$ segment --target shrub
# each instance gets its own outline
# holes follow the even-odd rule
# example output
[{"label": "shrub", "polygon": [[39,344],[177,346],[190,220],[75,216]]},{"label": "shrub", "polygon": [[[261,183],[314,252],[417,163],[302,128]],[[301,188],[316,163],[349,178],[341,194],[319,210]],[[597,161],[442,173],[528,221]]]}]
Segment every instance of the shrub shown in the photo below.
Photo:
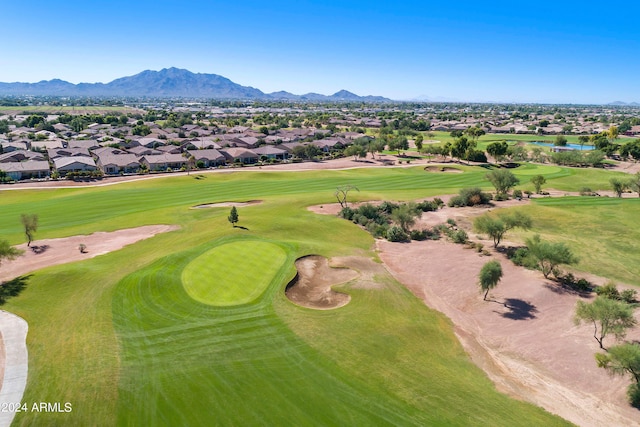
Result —
[{"label": "shrub", "polygon": [[437,197],[433,199],[433,203],[436,203],[437,206],[440,207],[444,206],[444,203],[442,199]]},{"label": "shrub", "polygon": [[468,235],[464,230],[460,229],[461,230],[453,231],[450,235],[450,237],[454,243],[461,244],[465,244],[468,240]]},{"label": "shrub", "polygon": [[626,289],[621,292],[620,293],[620,299],[625,302],[629,304],[632,304],[636,302],[637,292],[636,290],[632,289]]},{"label": "shrub", "polygon": [[511,260],[515,265],[522,266],[529,269],[535,269],[537,265],[536,259],[530,254],[528,248],[524,247],[523,248],[519,248],[514,251],[508,255]]},{"label": "shrub", "polygon": [[410,236],[411,240],[421,241],[426,240],[426,230],[413,230],[411,231],[410,232]]},{"label": "shrub", "polygon": [[424,201],[416,204],[416,208],[421,211],[424,212],[437,211],[440,206],[435,200],[433,201]]},{"label": "shrub", "polygon": [[615,284],[611,281],[596,289],[596,293],[598,296],[602,296],[609,299],[616,300],[620,300],[620,294]]},{"label": "shrub", "polygon": [[448,218],[446,222],[449,226],[455,227],[457,224],[455,220],[451,218]]},{"label": "shrub", "polygon": [[495,195],[494,200],[497,201],[504,201],[509,199],[509,198],[508,194],[504,193],[499,193]]},{"label": "shrub", "polygon": [[635,408],[640,409],[640,384],[636,383],[634,383],[629,386],[627,390],[627,396],[629,400],[629,403]]},{"label": "shrub", "polygon": [[403,242],[408,240],[409,236],[403,231],[401,227],[397,226],[393,226],[388,229],[387,234],[386,236],[388,241],[395,242]]},{"label": "shrub", "polygon": [[523,198],[523,192],[520,190],[518,189],[513,191],[513,197],[519,200]]},{"label": "shrub", "polygon": [[484,151],[478,150],[469,150],[467,153],[467,160],[470,161],[482,163],[487,163],[487,159],[486,155]]},{"label": "shrub", "polygon": [[388,227],[386,224],[382,225],[372,222],[367,225],[367,230],[371,233],[374,238],[386,238],[388,229]]},{"label": "shrub", "polygon": [[393,210],[398,208],[399,206],[400,205],[387,201],[383,201],[378,207],[379,210],[387,214],[390,214]]},{"label": "shrub", "polygon": [[492,197],[490,194],[482,192],[480,188],[474,187],[476,188],[465,188],[460,190],[458,195],[451,198],[447,206],[454,207],[472,206],[476,205],[487,204],[491,201]]},{"label": "shrub", "polygon": [[580,191],[580,196],[595,196],[595,194],[590,187],[583,187]]},{"label": "shrub", "polygon": [[341,209],[339,216],[343,218],[351,221],[353,217],[355,212],[352,208],[346,207],[345,207]]}]

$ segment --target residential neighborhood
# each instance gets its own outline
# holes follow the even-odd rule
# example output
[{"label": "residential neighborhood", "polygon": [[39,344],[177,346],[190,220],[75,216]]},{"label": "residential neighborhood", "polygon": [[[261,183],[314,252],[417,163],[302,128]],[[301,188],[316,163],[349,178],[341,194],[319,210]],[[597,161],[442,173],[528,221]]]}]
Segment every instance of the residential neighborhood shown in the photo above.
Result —
[{"label": "residential neighborhood", "polygon": [[0,169],[10,181],[42,179],[167,172],[198,168],[236,167],[259,163],[266,164],[341,156],[343,150],[357,140],[364,138],[371,140],[389,133],[411,138],[424,131],[428,140],[437,132],[465,132],[471,128],[479,129],[483,134],[507,135],[597,135],[615,127],[621,136],[640,138],[640,116],[637,108],[608,106],[526,106],[483,104],[393,104],[360,106],[320,104],[311,107],[273,103],[269,105],[208,106],[197,102],[169,104],[165,100],[160,104],[149,103],[110,114],[76,115],[65,113],[48,114],[42,113],[5,114],[0,116]]}]

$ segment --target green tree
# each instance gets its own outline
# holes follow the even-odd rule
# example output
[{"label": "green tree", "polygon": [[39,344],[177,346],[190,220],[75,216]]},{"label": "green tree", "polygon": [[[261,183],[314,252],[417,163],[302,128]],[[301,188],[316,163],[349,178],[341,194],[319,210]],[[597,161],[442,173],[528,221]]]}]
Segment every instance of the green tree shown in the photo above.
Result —
[{"label": "green tree", "polygon": [[510,230],[514,228],[521,228],[525,230],[531,229],[532,223],[531,217],[518,211],[511,214],[501,214],[495,217],[487,214],[480,216],[474,220],[474,228],[477,232],[488,235],[494,241],[494,249],[498,246],[505,234]]},{"label": "green tree", "polygon": [[424,138],[422,134],[418,134],[415,139],[415,145],[418,152],[419,152],[422,150],[423,146],[423,142]]},{"label": "green tree", "polygon": [[578,137],[578,141],[580,145],[582,151],[584,145],[588,142],[589,142],[589,137],[586,135],[581,135]]},{"label": "green tree", "polygon": [[415,220],[420,214],[415,205],[411,204],[401,204],[400,206],[392,210],[391,215],[391,219],[403,229],[403,231],[407,232],[409,228],[415,224]]},{"label": "green tree", "polygon": [[33,240],[33,234],[37,231],[38,225],[38,214],[21,214],[21,222],[24,228],[25,234],[28,240],[28,248]]},{"label": "green tree", "polygon": [[496,159],[497,162],[500,162],[505,156],[509,147],[506,141],[501,141],[499,142],[495,142],[488,145],[486,149],[489,154]]},{"label": "green tree", "polygon": [[231,226],[236,227],[236,223],[238,223],[239,219],[238,213],[236,207],[234,206],[233,205],[230,211],[230,215],[228,217],[228,221],[233,225]]},{"label": "green tree", "polygon": [[627,186],[627,182],[617,178],[612,178],[611,177],[610,182],[612,189],[618,198],[622,197],[623,192],[626,190]]},{"label": "green tree", "polygon": [[542,184],[543,186],[546,182],[546,178],[542,175],[537,175],[531,178],[531,183],[534,185],[536,193],[539,194],[541,193]]},{"label": "green tree", "polygon": [[567,144],[567,138],[563,135],[556,135],[554,142],[554,145],[557,146],[566,146]]},{"label": "green tree", "polygon": [[617,375],[622,376],[629,374],[635,382],[629,386],[627,393],[631,404],[636,408],[640,406],[640,346],[636,343],[625,343],[623,344],[614,346],[608,349],[608,353],[597,353],[595,356],[598,367],[603,368],[611,375]]},{"label": "green tree", "polygon": [[478,139],[483,135],[485,135],[485,131],[480,127],[478,126],[474,126],[466,129],[464,132],[466,134],[472,139],[474,146]]},{"label": "green tree", "polygon": [[628,187],[633,191],[638,193],[638,197],[640,197],[640,172],[637,172],[636,174],[632,176],[628,182]]},{"label": "green tree", "polygon": [[452,157],[456,158],[461,161],[466,157],[467,152],[471,146],[467,138],[463,136],[455,139],[454,143],[451,145],[450,152]]},{"label": "green tree", "polygon": [[486,174],[485,176],[492,184],[495,188],[498,195],[504,195],[508,193],[508,191],[520,182],[518,178],[510,171],[505,169],[497,169],[493,171]]},{"label": "green tree", "polygon": [[626,334],[627,330],[636,324],[632,308],[629,304],[603,297],[598,297],[591,303],[587,303],[583,301],[578,301],[574,318],[575,325],[579,325],[583,323],[592,323],[594,328],[594,337],[598,343],[601,349],[606,350],[603,344],[603,339],[611,333],[616,339],[621,340]]},{"label": "green tree", "polygon": [[485,292],[484,295],[483,300],[486,300],[489,290],[495,288],[501,279],[503,275],[501,264],[497,260],[493,260],[484,264],[479,274],[479,283],[481,290]]},{"label": "green tree", "polygon": [[557,243],[546,242],[541,240],[539,235],[536,235],[531,238],[526,240],[526,244],[529,250],[530,255],[535,259],[538,266],[546,279],[552,273],[557,274],[557,268],[561,265],[571,265],[577,263],[578,259],[573,253],[570,248],[561,242]]},{"label": "green tree", "polygon": [[358,157],[362,158],[366,157],[366,153],[367,153],[366,149],[362,146],[361,145],[353,144],[345,149],[344,151],[344,155],[348,156],[352,156],[354,157],[354,161],[357,161]]},{"label": "green tree", "polygon": [[21,255],[24,252],[11,246],[8,241],[4,240],[0,240],[0,265],[3,260],[12,260]]}]

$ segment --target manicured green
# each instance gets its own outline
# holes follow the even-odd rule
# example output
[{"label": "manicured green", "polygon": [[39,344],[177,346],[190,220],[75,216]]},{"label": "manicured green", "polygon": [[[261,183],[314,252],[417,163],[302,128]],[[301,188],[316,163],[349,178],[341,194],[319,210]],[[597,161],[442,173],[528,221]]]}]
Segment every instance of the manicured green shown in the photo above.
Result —
[{"label": "manicured green", "polygon": [[[24,241],[19,216],[21,212],[37,212],[41,222],[36,239],[162,223],[181,225],[180,230],[162,234],[90,260],[44,269],[33,274],[26,289],[2,307],[28,320],[29,376],[24,402],[72,402],[71,414],[20,413],[15,425],[480,425],[566,425],[562,420],[538,408],[498,393],[483,372],[472,363],[453,334],[451,323],[386,274],[374,277],[380,286],[370,290],[341,286],[352,298],[349,304],[337,310],[317,311],[299,307],[286,300],[283,288],[295,276],[294,260],[302,255],[317,254],[326,256],[359,255],[374,257],[372,236],[353,224],[335,217],[312,214],[306,206],[334,202],[333,192],[338,185],[353,184],[359,187],[352,199],[410,199],[454,192],[465,186],[490,187],[484,168],[463,167],[463,174],[433,173],[419,167],[340,171],[223,173],[164,178],[96,188],[0,192],[0,234],[15,243]],[[244,304],[217,306],[196,301],[185,289],[207,258],[215,266],[228,248],[241,254],[233,260],[234,271],[251,274],[246,248],[257,248],[273,257],[267,286]],[[228,208],[192,209],[195,204],[263,199],[263,203],[239,208],[243,228],[228,226]],[[513,171],[519,176],[544,174],[550,183],[572,173],[566,169],[541,166],[524,166]],[[240,302],[233,294],[226,301]]]},{"label": "manicured green", "polygon": [[245,241],[222,245],[210,250],[196,258],[187,265],[182,274],[181,281],[187,293],[194,299],[203,303],[215,306],[226,306],[242,304],[250,302],[262,294],[271,283],[286,259],[286,253],[279,247],[269,243],[257,241]]}]

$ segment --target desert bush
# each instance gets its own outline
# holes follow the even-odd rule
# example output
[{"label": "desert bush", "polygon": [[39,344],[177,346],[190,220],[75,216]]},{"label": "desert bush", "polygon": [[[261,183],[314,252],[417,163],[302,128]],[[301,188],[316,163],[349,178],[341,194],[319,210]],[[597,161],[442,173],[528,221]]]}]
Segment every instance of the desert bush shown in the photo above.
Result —
[{"label": "desert bush", "polygon": [[468,240],[468,235],[465,230],[460,229],[460,230],[453,231],[450,233],[450,237],[453,242],[459,244],[463,244],[467,242]]},{"label": "desert bush", "polygon": [[427,239],[427,235],[426,230],[411,230],[410,232],[410,236],[411,240],[422,241]]},{"label": "desert bush", "polygon": [[602,296],[609,299],[618,300],[620,299],[620,294],[615,283],[609,281],[604,285],[597,288],[595,292],[598,296]]},{"label": "desert bush", "polygon": [[625,302],[629,304],[633,304],[637,302],[637,291],[633,289],[626,289],[620,292],[620,299]]},{"label": "desert bush", "polygon": [[517,199],[521,199],[523,198],[523,194],[522,190],[517,189],[513,191],[513,197]]},{"label": "desert bush", "polygon": [[448,204],[449,207],[458,207],[479,205],[488,203],[492,200],[492,196],[490,194],[482,192],[480,188],[475,187],[473,188],[465,188],[460,190],[458,195],[451,198]]},{"label": "desert bush", "polygon": [[383,201],[378,207],[379,210],[387,214],[391,214],[391,212],[399,207],[399,205],[388,201]]},{"label": "desert bush", "polygon": [[416,204],[416,208],[421,211],[424,212],[436,211],[440,207],[438,203],[434,200],[435,201],[426,201],[420,202]]},{"label": "desert bush", "polygon": [[519,248],[514,251],[507,252],[507,255],[509,258],[515,265],[522,266],[529,269],[536,269],[537,264],[536,260],[529,252],[528,248],[524,247],[523,248]]},{"label": "desert bush", "polygon": [[409,237],[400,226],[391,226],[387,231],[387,236],[386,234],[387,240],[388,240],[392,242],[402,242],[406,241],[410,238]]},{"label": "desert bush", "polygon": [[627,396],[629,400],[629,403],[635,408],[640,409],[640,384],[636,383],[633,383],[628,387],[627,392]]},{"label": "desert bush", "polygon": [[509,195],[505,193],[499,193],[494,196],[494,200],[497,201],[504,201],[509,200]]},{"label": "desert bush", "polygon": [[343,218],[351,221],[353,217],[355,212],[352,208],[347,207],[343,207],[345,208],[342,208],[339,214],[339,216]]}]

